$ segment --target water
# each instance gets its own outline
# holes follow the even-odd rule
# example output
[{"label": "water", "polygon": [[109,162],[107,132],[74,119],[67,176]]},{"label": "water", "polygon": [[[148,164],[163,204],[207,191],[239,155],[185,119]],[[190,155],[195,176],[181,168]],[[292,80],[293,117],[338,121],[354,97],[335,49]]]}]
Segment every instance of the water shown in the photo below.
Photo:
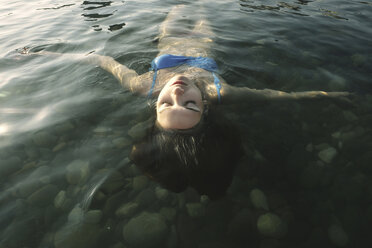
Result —
[{"label": "water", "polygon": [[[368,1],[261,1],[235,0],[207,2],[179,1],[40,1],[15,1],[1,4],[0,12],[0,247],[116,247],[371,247],[372,209],[372,180],[371,176],[372,124],[371,72],[372,3]],[[64,53],[96,53],[111,56],[139,73],[145,73],[157,52],[155,40],[159,26],[172,6],[181,3],[190,7],[184,19],[197,20],[201,4],[205,6],[203,11],[218,36],[214,50],[222,75],[230,84],[255,88],[269,88],[288,91],[318,90],[331,91],[352,91],[358,94],[354,107],[339,103],[321,102],[257,106],[233,106],[227,109],[229,118],[240,126],[247,156],[238,167],[227,198],[212,202],[191,190],[178,194],[168,192],[146,178],[127,159],[134,136],[142,134],[137,126],[147,119],[145,101],[131,95],[119,86],[114,78],[99,68],[62,57],[22,55],[23,50],[37,51],[42,50]]]}]

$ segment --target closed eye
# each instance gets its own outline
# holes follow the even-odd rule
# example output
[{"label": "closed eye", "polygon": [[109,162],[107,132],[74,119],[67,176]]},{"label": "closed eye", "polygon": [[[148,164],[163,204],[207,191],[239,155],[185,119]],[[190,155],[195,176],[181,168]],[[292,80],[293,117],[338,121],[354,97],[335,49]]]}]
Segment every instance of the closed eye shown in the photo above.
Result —
[{"label": "closed eye", "polygon": [[189,100],[191,101],[187,101],[185,104],[185,108],[192,111],[196,112],[200,112],[200,110],[198,106],[197,106],[195,101]]}]

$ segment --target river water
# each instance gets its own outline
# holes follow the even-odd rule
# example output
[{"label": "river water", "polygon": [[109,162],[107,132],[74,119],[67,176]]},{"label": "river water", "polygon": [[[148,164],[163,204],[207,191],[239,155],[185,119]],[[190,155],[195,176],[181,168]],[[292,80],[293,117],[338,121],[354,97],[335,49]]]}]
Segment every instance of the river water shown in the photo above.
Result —
[{"label": "river water", "polygon": [[[173,0],[119,1],[38,0],[34,1],[4,1],[0,7],[0,248],[67,247],[89,248],[93,247],[128,248],[145,247],[255,247],[266,248],[291,247],[372,247],[372,96],[371,68],[372,60],[372,5],[371,1],[320,0],[316,1],[300,0],[249,0],[177,1]],[[148,117],[145,100],[131,95],[117,83],[115,78],[99,68],[65,58],[24,53],[44,50],[61,53],[94,53],[111,56],[139,73],[145,73],[157,52],[156,38],[159,26],[171,8],[179,3],[187,5],[184,25],[188,25],[202,14],[206,16],[218,37],[213,51],[222,76],[232,85],[288,91],[320,90],[327,91],[351,91],[356,95],[352,105],[340,102],[317,102],[274,104],[262,106],[233,105],[226,110],[229,118],[240,126],[246,155],[238,167],[226,197],[213,202],[190,189],[178,194],[167,191],[141,174],[127,158],[133,139],[141,135],[141,130]]]}]

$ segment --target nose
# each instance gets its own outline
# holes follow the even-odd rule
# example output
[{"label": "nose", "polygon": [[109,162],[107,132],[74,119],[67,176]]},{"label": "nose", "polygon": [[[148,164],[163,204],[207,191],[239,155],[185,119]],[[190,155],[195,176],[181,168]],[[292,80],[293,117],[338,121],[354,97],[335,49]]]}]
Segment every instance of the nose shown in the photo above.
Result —
[{"label": "nose", "polygon": [[182,95],[184,93],[184,89],[183,89],[180,87],[175,87],[172,92],[173,95],[178,96]]}]

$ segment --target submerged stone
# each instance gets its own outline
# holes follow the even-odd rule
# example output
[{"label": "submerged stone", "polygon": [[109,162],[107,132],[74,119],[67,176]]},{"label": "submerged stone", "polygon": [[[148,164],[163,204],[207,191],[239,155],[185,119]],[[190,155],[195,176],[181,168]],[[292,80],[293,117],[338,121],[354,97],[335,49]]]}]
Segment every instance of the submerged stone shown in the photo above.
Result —
[{"label": "submerged stone", "polygon": [[252,203],[255,208],[259,209],[263,209],[268,211],[269,209],[269,208],[266,196],[261,190],[257,189],[253,189],[250,193],[250,198]]},{"label": "submerged stone", "polygon": [[338,247],[344,247],[348,245],[349,239],[347,234],[343,229],[341,226],[337,225],[333,224],[335,225],[331,225],[328,229],[328,236],[332,244],[333,244]]},{"label": "submerged stone", "polygon": [[163,218],[160,214],[154,213],[143,212],[138,216],[132,219],[124,226],[123,231],[124,240],[132,246],[136,248],[145,248],[158,247],[165,239],[169,231],[167,226]]},{"label": "submerged stone", "polygon": [[48,147],[49,147],[53,146],[56,141],[57,141],[57,137],[53,135],[46,131],[41,131],[36,133],[35,132],[32,136],[32,139],[35,145],[36,144],[37,146]]},{"label": "submerged stone", "polygon": [[115,215],[119,218],[125,218],[129,217],[134,214],[137,210],[139,206],[139,204],[134,202],[129,202],[124,204],[116,210]]},{"label": "submerged stone", "polygon": [[264,236],[275,238],[280,238],[286,235],[287,233],[287,224],[283,221],[282,221],[280,217],[275,214],[271,213],[261,215],[258,219],[257,224],[258,231]]},{"label": "submerged stone", "polygon": [[323,161],[327,163],[331,163],[334,158],[335,158],[338,153],[336,149],[333,147],[329,147],[323,150],[318,153],[318,157]]},{"label": "submerged stone", "polygon": [[84,216],[84,222],[87,223],[93,224],[97,224],[101,221],[103,214],[101,210],[91,210],[87,212],[86,212]]},{"label": "submerged stone", "polygon": [[87,179],[89,172],[89,163],[88,161],[78,160],[73,160],[67,167],[66,178],[69,183],[72,184],[78,184],[85,181]]},{"label": "submerged stone", "polygon": [[203,204],[199,203],[187,203],[186,206],[187,211],[189,216],[192,217],[200,217],[204,215],[205,213],[205,206]]}]

